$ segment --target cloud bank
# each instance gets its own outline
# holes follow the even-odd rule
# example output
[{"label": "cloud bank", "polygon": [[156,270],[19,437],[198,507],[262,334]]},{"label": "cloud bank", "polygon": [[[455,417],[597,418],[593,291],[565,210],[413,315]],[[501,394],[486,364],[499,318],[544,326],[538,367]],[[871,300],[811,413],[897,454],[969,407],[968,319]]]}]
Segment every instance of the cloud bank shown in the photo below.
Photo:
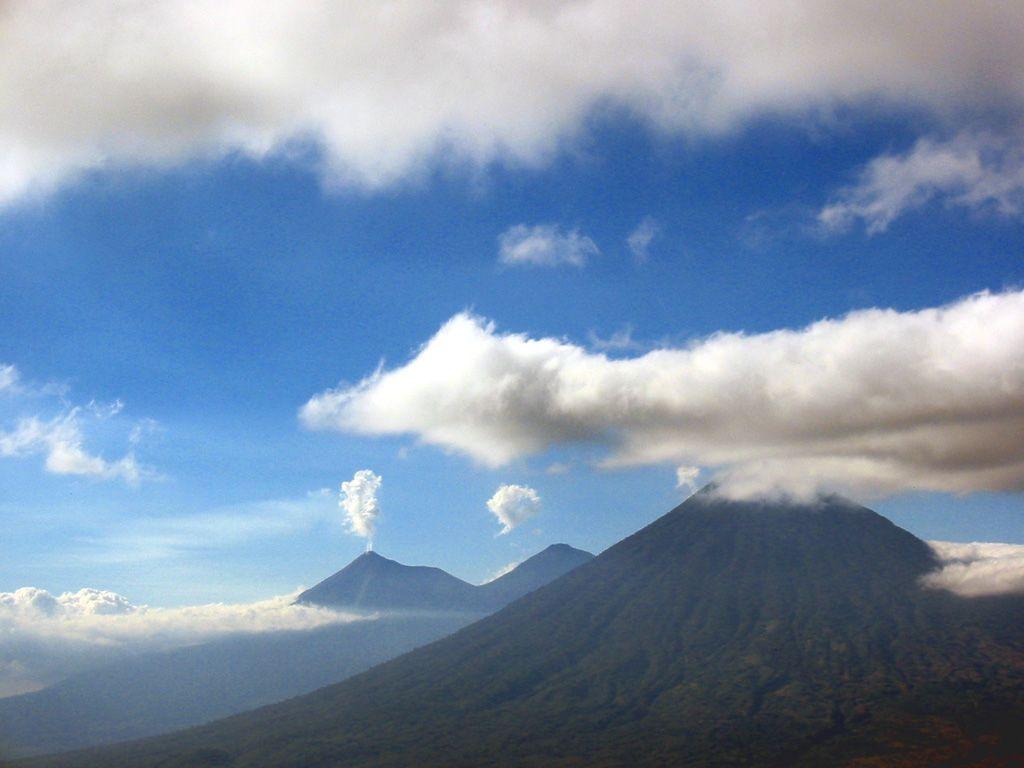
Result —
[{"label": "cloud bank", "polygon": [[685,0],[632,3],[621,0],[580,0],[564,3],[512,0],[397,1],[384,4],[229,0],[211,5],[175,0],[111,4],[97,0],[13,0],[0,7],[0,202],[49,191],[84,173],[137,165],[159,167],[238,152],[251,157],[294,156],[296,143],[313,141],[321,150],[314,162],[327,183],[377,188],[422,175],[438,165],[542,164],[579,135],[597,111],[622,110],[663,131],[692,134],[724,132],[760,114],[826,114],[836,105],[856,102],[931,109],[946,117],[993,105],[1019,111],[1023,99],[1024,11],[1018,4],[986,0],[932,4],[899,0],[882,5],[864,0],[767,0],[756,5]]},{"label": "cloud bank", "polygon": [[28,587],[0,594],[0,697],[37,689],[76,672],[121,658],[126,654],[166,649],[202,642],[226,635],[309,629],[328,624],[356,620],[354,616],[319,607],[292,604],[296,595],[288,595],[248,604],[214,604],[176,608],[155,608],[134,604],[120,594],[88,588],[55,596],[43,589]]},{"label": "cloud bank", "polygon": [[532,488],[513,484],[507,484],[499,487],[492,497],[487,502],[487,507],[502,525],[499,535],[506,535],[520,524],[533,517],[540,511],[541,501],[539,494]]},{"label": "cloud bank", "polygon": [[752,335],[721,332],[683,347],[658,349],[636,357],[612,359],[564,340],[498,333],[493,324],[464,313],[451,318],[404,366],[376,372],[356,385],[317,394],[301,409],[306,426],[371,435],[413,434],[426,443],[464,454],[492,467],[563,444],[595,444],[606,448],[606,467],[667,463],[714,468],[724,490],[739,495],[777,489],[808,495],[822,489],[854,492],[1019,490],[1024,488],[1024,307],[1024,291],[974,294],[947,306],[908,312],[874,309],[816,322],[804,328]]},{"label": "cloud bank", "polygon": [[521,224],[510,228],[499,236],[499,263],[511,266],[535,266],[552,267],[566,265],[582,268],[590,258],[598,254],[599,250],[593,240],[576,230],[564,231],[556,224],[528,226]]},{"label": "cloud bank", "polygon": [[885,231],[896,218],[939,197],[948,205],[977,210],[988,209],[1006,217],[1020,217],[1024,210],[1024,139],[990,134],[965,133],[945,142],[922,138],[907,153],[883,155],[869,162],[861,171],[855,184],[840,191],[834,201],[819,211],[818,220],[828,230],[844,230],[861,221],[870,235]]},{"label": "cloud bank", "polygon": [[963,543],[932,541],[930,545],[944,564],[940,570],[925,577],[924,583],[930,587],[945,589],[966,597],[1015,593],[1024,593],[1024,545],[999,543]]},{"label": "cloud bank", "polygon": [[343,511],[346,525],[349,531],[356,535],[367,539],[367,548],[371,549],[380,510],[377,495],[382,483],[382,478],[368,469],[356,471],[351,481],[342,482],[340,488],[341,492],[339,504]]}]

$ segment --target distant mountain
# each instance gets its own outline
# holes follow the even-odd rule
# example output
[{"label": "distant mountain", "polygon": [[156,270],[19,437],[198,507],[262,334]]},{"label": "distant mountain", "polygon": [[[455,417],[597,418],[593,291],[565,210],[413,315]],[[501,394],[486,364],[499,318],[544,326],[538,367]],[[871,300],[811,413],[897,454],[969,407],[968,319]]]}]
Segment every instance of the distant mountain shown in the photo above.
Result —
[{"label": "distant mountain", "polygon": [[1024,715],[1024,596],[967,599],[920,587],[919,578],[937,565],[927,545],[869,510],[832,498],[813,505],[739,503],[702,493],[574,571],[477,623],[350,680],[290,701],[166,737],[43,761],[35,765],[127,768],[220,765],[255,767],[380,766],[715,766],[719,765],[842,766],[1016,765],[1024,749],[1019,723]]},{"label": "distant mountain", "polygon": [[380,611],[382,618],[303,631],[237,636],[162,653],[149,653],[72,677],[41,691],[0,700],[0,756],[42,754],[152,735],[208,721],[298,695],[334,683],[415,648],[445,636],[563,574],[594,556],[560,543],[527,560],[511,572],[483,587],[472,586],[436,568],[409,567],[372,553],[363,554],[345,568],[299,597],[302,602]]},{"label": "distant mountain", "polygon": [[346,567],[298,596],[299,603],[360,610],[464,612],[491,612],[554,580],[595,556],[565,544],[555,544],[521,563],[510,572],[484,585],[474,586],[434,567],[407,566],[373,552],[364,553]]},{"label": "distant mountain", "polygon": [[367,610],[407,610],[457,612],[474,612],[483,610],[479,596],[474,586],[438,568],[421,566],[407,566],[371,551],[362,554],[346,567],[299,595],[297,603]]},{"label": "distant mountain", "polygon": [[516,566],[513,570],[492,581],[482,585],[478,589],[484,596],[487,603],[497,609],[549,583],[594,558],[593,554],[572,547],[566,544],[554,544]]}]

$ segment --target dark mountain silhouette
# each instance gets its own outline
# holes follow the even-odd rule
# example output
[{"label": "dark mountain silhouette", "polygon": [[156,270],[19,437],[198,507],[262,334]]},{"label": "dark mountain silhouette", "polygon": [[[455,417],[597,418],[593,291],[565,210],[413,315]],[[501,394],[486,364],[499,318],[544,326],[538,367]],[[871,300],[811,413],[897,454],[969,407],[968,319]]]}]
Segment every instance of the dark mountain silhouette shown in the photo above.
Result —
[{"label": "dark mountain silhouette", "polygon": [[920,587],[919,578],[937,565],[927,545],[871,511],[834,498],[811,505],[730,502],[703,492],[580,568],[453,635],[341,683],[303,697],[173,735],[38,762],[39,766],[289,766],[442,766],[1013,765],[1023,750],[1019,725],[1024,709],[1024,598],[965,599]]},{"label": "dark mountain silhouette", "polygon": [[343,569],[298,596],[297,603],[361,610],[465,612],[488,612],[496,610],[559,577],[595,556],[565,544],[555,544],[521,563],[510,572],[484,585],[474,586],[434,567],[407,566],[372,552],[364,553]]},{"label": "dark mountain silhouette", "polygon": [[407,566],[371,551],[362,554],[346,567],[299,595],[297,603],[370,610],[479,611],[481,602],[474,586],[438,568],[422,566]]},{"label": "dark mountain silhouette", "polygon": [[363,554],[348,566],[299,597],[300,601],[381,612],[381,618],[311,630],[231,637],[168,652],[148,653],[74,676],[44,690],[0,700],[0,755],[42,754],[152,735],[205,722],[315,690],[447,635],[561,575],[594,556],[559,543],[530,558],[499,579],[477,588],[436,568],[410,567],[371,553]]}]

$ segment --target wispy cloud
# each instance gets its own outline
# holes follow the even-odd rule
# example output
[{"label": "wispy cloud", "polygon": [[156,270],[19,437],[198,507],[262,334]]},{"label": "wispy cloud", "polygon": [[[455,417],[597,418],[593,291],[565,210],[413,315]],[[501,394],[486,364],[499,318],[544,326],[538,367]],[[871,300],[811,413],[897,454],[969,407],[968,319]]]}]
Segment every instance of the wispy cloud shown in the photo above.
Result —
[{"label": "wispy cloud", "polygon": [[833,200],[818,213],[818,221],[828,231],[844,230],[862,222],[869,234],[884,232],[896,218],[933,200],[942,200],[945,204],[974,210],[987,209],[1004,216],[1020,217],[1024,212],[1024,142],[1020,138],[974,133],[965,133],[947,141],[921,139],[906,153],[883,155],[872,160],[861,170],[855,183],[839,191]]},{"label": "wispy cloud", "polygon": [[112,563],[147,562],[164,559],[174,559],[231,548],[249,541],[287,536],[306,531],[321,523],[337,523],[337,497],[330,489],[324,488],[293,498],[263,500],[220,507],[196,513],[167,515],[159,517],[139,517],[120,521],[115,527],[104,527],[102,533],[82,536],[79,541],[85,548],[75,556],[85,560]]},{"label": "wispy cloud", "polygon": [[81,426],[81,409],[72,408],[64,413],[49,420],[42,420],[34,416],[20,419],[14,429],[6,432],[0,432],[0,457],[23,457],[35,455],[45,456],[45,467],[48,472],[60,475],[78,475],[104,479],[120,479],[131,485],[137,485],[141,480],[159,476],[153,470],[139,465],[132,453],[112,461],[90,453],[83,447],[84,439]]},{"label": "wispy cloud", "polygon": [[16,387],[19,378],[19,374],[16,366],[9,364],[0,364],[0,393],[11,393]]},{"label": "wispy cloud", "polygon": [[635,260],[639,263],[648,262],[650,245],[661,229],[652,217],[645,217],[627,237],[627,245]]},{"label": "wispy cloud", "polygon": [[547,224],[531,226],[522,224],[511,227],[499,236],[499,261],[503,264],[511,266],[553,267],[567,265],[578,267],[583,267],[589,259],[599,253],[599,249],[592,240],[575,229],[567,231],[554,224]]},{"label": "wispy cloud", "polygon": [[466,454],[492,467],[560,445],[587,443],[608,447],[607,467],[663,463],[707,467],[734,493],[753,493],[780,486],[793,493],[812,493],[821,487],[859,492],[922,489],[957,491],[1024,489],[1024,292],[972,295],[945,307],[906,312],[871,308],[802,328],[751,335],[722,332],[680,347],[657,349],[634,358],[614,359],[560,339],[498,333],[493,324],[463,313],[451,319],[404,366],[378,371],[355,386],[318,394],[303,407],[302,418],[308,427],[375,435],[414,434],[422,441]]}]

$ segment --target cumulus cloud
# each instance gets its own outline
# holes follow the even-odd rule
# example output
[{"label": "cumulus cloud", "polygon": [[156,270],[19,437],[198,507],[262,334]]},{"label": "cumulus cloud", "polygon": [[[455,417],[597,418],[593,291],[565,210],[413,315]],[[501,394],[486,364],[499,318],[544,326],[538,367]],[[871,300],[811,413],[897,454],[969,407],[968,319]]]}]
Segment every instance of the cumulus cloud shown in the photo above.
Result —
[{"label": "cumulus cloud", "polygon": [[564,231],[557,225],[552,224],[529,226],[521,224],[511,227],[499,236],[499,261],[503,264],[513,266],[539,266],[552,267],[566,265],[578,267],[584,266],[589,258],[599,253],[597,246],[590,238],[575,230]]},{"label": "cumulus cloud", "polygon": [[659,232],[659,228],[656,221],[650,217],[645,217],[627,237],[627,244],[636,261],[642,263],[648,261],[650,244]]},{"label": "cumulus cloud", "polygon": [[[419,175],[439,163],[484,167],[493,162],[534,166],[548,161],[583,131],[589,117],[606,108],[622,110],[665,132],[718,133],[764,113],[803,115],[869,99],[903,109],[909,104],[954,115],[980,105],[1019,109],[1024,93],[1018,73],[1024,69],[1024,13],[1018,5],[995,0],[937,5],[905,0],[880,5],[866,0],[766,0],[753,8],[689,0],[656,0],[638,5],[624,0],[577,0],[567,3],[462,0],[440,3],[400,0],[384,4],[239,0],[199,5],[183,0],[110,4],[97,0],[13,0],[0,6],[0,201],[50,190],[83,173],[134,165],[162,166],[234,152],[258,158],[275,153],[314,162],[328,183],[377,188]],[[316,160],[293,148],[305,140],[321,148]]]},{"label": "cumulus cloud", "polygon": [[368,469],[356,471],[352,480],[341,483],[341,495],[339,503],[345,515],[345,521],[349,531],[356,535],[367,539],[367,549],[371,548],[380,510],[377,495],[382,483],[382,478]]},{"label": "cumulus cloud", "polygon": [[531,487],[510,484],[500,486],[494,494],[487,502],[487,507],[503,527],[498,535],[506,535],[520,524],[533,517],[539,512],[541,503],[539,494]]},{"label": "cumulus cloud", "polygon": [[1024,545],[1000,543],[962,543],[934,541],[929,543],[943,564],[940,570],[925,577],[924,582],[927,586],[949,590],[957,594],[968,597],[1014,593],[1024,593]]},{"label": "cumulus cloud", "polygon": [[885,231],[894,220],[904,213],[921,207],[939,197],[949,205],[975,209],[989,209],[1003,216],[1019,217],[1024,211],[1024,143],[1020,138],[971,133],[964,133],[947,142],[921,138],[907,153],[887,154],[873,159],[860,172],[856,183],[840,191],[834,200],[819,212],[818,220],[827,230],[843,230],[861,221],[870,235]]},{"label": "cumulus cloud", "polygon": [[722,332],[681,347],[658,349],[636,357],[613,359],[560,339],[498,333],[493,324],[464,313],[451,318],[407,363],[391,370],[379,370],[356,385],[323,392],[306,403],[300,415],[308,427],[374,435],[413,434],[426,443],[462,453],[492,467],[563,444],[590,443],[608,448],[607,467],[667,463],[714,468],[722,487],[740,495],[778,487],[793,493],[813,493],[820,489],[854,492],[920,489],[959,491],[1024,489],[1024,299],[1024,291],[974,294],[947,306],[907,312],[870,308],[801,328],[752,335]]},{"label": "cumulus cloud", "polygon": [[355,616],[320,607],[293,604],[297,593],[246,604],[212,604],[174,608],[157,608],[134,604],[125,597],[110,591],[87,589],[55,595],[43,589],[28,587],[0,594],[0,697],[42,687],[83,669],[120,658],[127,654],[178,647],[229,635],[308,629],[329,624],[357,620]]}]

